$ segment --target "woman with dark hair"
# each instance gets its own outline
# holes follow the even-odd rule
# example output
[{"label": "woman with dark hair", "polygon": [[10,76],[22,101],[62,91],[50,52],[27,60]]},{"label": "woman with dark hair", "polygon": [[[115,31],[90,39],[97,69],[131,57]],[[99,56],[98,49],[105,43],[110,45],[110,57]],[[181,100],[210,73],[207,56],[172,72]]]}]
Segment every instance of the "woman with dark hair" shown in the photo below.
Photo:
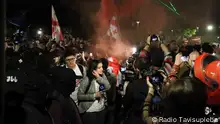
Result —
[{"label": "woman with dark hair", "polygon": [[214,52],[214,50],[212,46],[208,43],[203,43],[202,46],[202,52],[209,53],[209,54],[213,54]]},{"label": "woman with dark hair", "polygon": [[170,85],[166,91],[165,94],[164,104],[165,103],[164,108],[165,106],[164,115],[166,117],[193,117],[197,118],[206,116],[205,115],[205,112],[204,112],[206,105],[207,98],[206,87],[203,83],[196,79],[187,77],[187,78],[180,79],[175,81],[175,83],[170,84]]},{"label": "woman with dark hair", "polygon": [[103,72],[103,65],[101,61],[97,60],[92,60],[89,64],[88,68],[87,75],[86,77],[82,79],[79,89],[78,94],[79,107],[79,111],[82,115],[82,119],[84,124],[104,124],[105,122],[105,118],[106,114],[105,110],[106,92],[106,90],[109,90],[111,86],[104,73]]}]

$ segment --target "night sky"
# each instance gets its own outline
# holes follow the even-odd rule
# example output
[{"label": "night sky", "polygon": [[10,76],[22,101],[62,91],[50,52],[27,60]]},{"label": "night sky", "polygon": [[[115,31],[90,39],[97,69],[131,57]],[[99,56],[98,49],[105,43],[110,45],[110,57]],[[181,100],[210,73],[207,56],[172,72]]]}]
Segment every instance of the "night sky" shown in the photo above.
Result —
[{"label": "night sky", "polygon": [[[82,29],[82,24],[80,24],[80,13],[79,2],[77,2],[77,0],[29,0],[30,1],[24,0],[7,0],[7,18],[11,18],[20,15],[21,15],[22,11],[23,13],[27,12],[26,15],[27,19],[26,23],[27,25],[31,24],[34,26],[46,26],[49,30],[51,26],[51,4],[53,4],[55,8],[56,14],[58,18],[60,25],[64,27],[70,27],[80,34],[84,33],[83,32]],[[187,19],[185,23],[193,25],[198,25],[203,26],[209,24],[220,25],[220,16],[219,18],[220,9],[217,9],[220,4],[220,0],[170,0],[171,1],[173,2],[179,12]],[[171,22],[172,24],[172,20],[176,20],[176,16],[174,19],[174,15],[170,12],[166,10],[166,18],[171,17],[172,17]],[[155,13],[160,15],[160,11],[156,9],[155,8]],[[168,2],[169,0],[164,0],[162,1]],[[86,1],[84,0],[78,0],[79,1]],[[93,0],[96,1],[100,1],[98,0]],[[151,10],[146,10],[149,11]],[[139,15],[142,16],[144,15]]]},{"label": "night sky", "polygon": [[18,0],[20,1],[14,0],[7,0],[7,14],[6,14],[8,19],[19,16],[20,15],[23,13],[26,13],[26,19],[25,24],[27,25],[31,24],[32,27],[39,27],[41,26],[51,29],[51,5],[53,4],[58,19],[61,26],[65,27],[69,27],[72,28],[80,33],[81,29],[80,20],[80,15],[79,8],[77,8],[75,1],[63,0],[61,3],[60,0],[29,0],[31,1],[23,0]]}]

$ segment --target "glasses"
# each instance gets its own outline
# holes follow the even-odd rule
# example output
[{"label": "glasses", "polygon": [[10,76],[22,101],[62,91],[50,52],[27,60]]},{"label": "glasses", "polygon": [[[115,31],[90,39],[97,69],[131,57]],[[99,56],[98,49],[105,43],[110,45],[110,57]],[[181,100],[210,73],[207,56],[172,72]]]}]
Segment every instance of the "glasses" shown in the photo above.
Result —
[{"label": "glasses", "polygon": [[68,61],[72,61],[76,59],[77,58],[69,58],[64,60]]}]

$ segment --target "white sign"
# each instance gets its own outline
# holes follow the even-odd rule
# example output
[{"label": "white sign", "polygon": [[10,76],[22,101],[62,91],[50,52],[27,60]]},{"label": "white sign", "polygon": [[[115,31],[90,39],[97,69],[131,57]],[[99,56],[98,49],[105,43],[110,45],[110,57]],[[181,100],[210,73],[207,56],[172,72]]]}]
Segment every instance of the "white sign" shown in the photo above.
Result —
[{"label": "white sign", "polygon": [[6,82],[14,82],[14,83],[18,82],[17,77],[15,76],[7,76]]}]

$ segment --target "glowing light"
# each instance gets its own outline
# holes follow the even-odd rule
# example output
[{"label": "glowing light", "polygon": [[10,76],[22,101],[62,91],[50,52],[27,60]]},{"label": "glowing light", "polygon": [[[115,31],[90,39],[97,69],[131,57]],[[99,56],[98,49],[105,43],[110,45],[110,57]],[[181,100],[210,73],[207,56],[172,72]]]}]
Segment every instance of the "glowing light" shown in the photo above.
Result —
[{"label": "glowing light", "polygon": [[208,25],[207,28],[208,31],[212,31],[213,30],[213,26],[212,25]]},{"label": "glowing light", "polygon": [[39,29],[37,32],[38,35],[41,35],[42,33],[41,29],[40,31]]},{"label": "glowing light", "polygon": [[93,56],[92,52],[91,54],[90,52],[90,56]]},{"label": "glowing light", "polygon": [[133,46],[132,51],[133,54],[137,52],[137,48],[135,46],[134,48]]}]

